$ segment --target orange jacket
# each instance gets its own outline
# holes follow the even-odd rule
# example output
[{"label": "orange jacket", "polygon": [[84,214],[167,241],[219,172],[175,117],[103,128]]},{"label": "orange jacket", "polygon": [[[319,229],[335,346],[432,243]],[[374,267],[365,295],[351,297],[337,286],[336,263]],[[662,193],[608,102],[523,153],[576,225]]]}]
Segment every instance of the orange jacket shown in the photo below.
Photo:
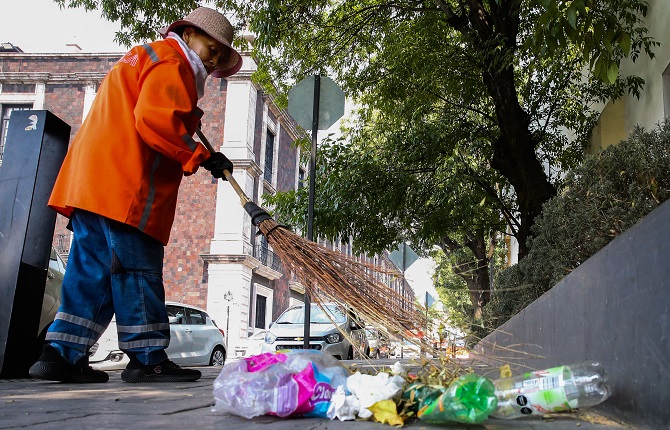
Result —
[{"label": "orange jacket", "polygon": [[70,216],[74,208],[86,210],[135,227],[167,245],[175,213],[178,191],[182,177],[196,172],[200,163],[209,157],[209,152],[192,138],[203,112],[197,107],[197,91],[191,66],[175,39],[167,39],[132,48],[112,69],[102,82],[88,116],[73,140],[60,171],[49,201],[49,206],[66,217]]}]

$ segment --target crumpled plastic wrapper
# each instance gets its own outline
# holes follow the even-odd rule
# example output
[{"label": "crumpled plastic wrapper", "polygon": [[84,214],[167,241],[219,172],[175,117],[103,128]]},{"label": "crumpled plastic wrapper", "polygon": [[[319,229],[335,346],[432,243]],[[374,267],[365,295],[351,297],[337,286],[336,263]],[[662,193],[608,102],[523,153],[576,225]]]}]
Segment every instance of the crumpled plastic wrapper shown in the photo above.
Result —
[{"label": "crumpled plastic wrapper", "polygon": [[404,374],[404,367],[397,361],[393,368],[394,376],[381,372],[375,375],[368,375],[357,372],[347,378],[346,386],[349,396],[341,386],[333,395],[327,414],[329,419],[351,420],[355,419],[357,414],[358,418],[369,419],[373,414],[368,408],[380,401],[392,399],[401,392],[405,383],[405,379],[399,375]]},{"label": "crumpled plastic wrapper", "polygon": [[264,414],[284,417],[297,415],[325,417],[330,404],[331,396],[340,386],[344,386],[350,371],[331,355],[317,350],[290,350],[281,352],[260,354],[225,364],[214,382],[213,392],[215,400],[213,411],[230,413],[250,419]]}]

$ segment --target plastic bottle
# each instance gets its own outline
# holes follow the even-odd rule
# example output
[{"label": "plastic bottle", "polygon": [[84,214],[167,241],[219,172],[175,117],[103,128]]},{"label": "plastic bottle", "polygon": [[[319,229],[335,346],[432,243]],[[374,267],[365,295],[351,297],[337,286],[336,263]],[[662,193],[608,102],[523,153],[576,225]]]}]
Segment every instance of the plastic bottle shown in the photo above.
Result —
[{"label": "plastic bottle", "polygon": [[418,418],[429,423],[440,423],[455,422],[472,424],[483,422],[496,408],[497,400],[495,394],[495,387],[489,379],[472,373],[460,377],[450,384],[448,388],[436,397],[440,391],[429,391],[425,392],[426,397],[420,400],[420,408],[417,414]]},{"label": "plastic bottle", "polygon": [[516,377],[499,379],[494,381],[498,403],[497,409],[491,414],[492,418],[511,419],[531,415],[542,415],[547,413],[564,411],[575,408],[594,406],[606,400],[611,395],[611,389],[606,383],[607,376],[601,363],[590,361],[577,364],[556,367],[540,371],[532,372]]}]

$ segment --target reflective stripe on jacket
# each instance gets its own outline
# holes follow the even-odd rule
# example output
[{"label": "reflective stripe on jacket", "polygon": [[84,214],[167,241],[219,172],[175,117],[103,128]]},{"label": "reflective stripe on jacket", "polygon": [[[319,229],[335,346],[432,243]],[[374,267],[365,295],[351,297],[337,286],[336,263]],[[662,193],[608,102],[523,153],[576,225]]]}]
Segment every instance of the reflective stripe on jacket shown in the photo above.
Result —
[{"label": "reflective stripe on jacket", "polygon": [[68,218],[74,208],[83,209],[135,227],[167,245],[175,213],[178,191],[182,177],[196,172],[201,162],[209,157],[209,152],[192,138],[203,112],[197,106],[197,93],[195,79],[190,64],[175,40],[167,39],[133,48],[114,66],[103,81],[88,115],[72,142],[59,174],[48,205]]}]

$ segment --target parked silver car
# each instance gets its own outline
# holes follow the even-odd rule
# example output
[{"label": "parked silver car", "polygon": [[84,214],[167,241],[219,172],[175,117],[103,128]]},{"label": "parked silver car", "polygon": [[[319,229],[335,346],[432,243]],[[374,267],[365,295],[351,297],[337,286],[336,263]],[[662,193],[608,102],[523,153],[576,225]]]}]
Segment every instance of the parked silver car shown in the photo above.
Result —
[{"label": "parked silver car", "polygon": [[[369,354],[369,346],[364,329],[365,325],[351,309],[346,311],[340,306],[333,303],[324,304],[325,313],[317,304],[311,304],[310,311],[310,348],[327,352],[339,359],[351,359],[360,358]],[[287,308],[271,325],[267,333],[262,348],[262,352],[271,352],[288,349],[302,349],[304,345],[304,320],[305,308],[303,304]]]},{"label": "parked silver car", "polygon": [[52,246],[50,255],[49,266],[47,270],[47,277],[40,318],[38,334],[41,351],[41,346],[44,342],[45,336],[48,328],[54,320],[56,314],[60,305],[60,298],[63,280],[66,268],[65,263],[57,252]]},{"label": "parked silver car", "polygon": [[49,263],[47,270],[47,276],[42,304],[37,336],[30,350],[30,357],[32,361],[36,361],[40,356],[48,329],[53,322],[56,314],[60,306],[60,300],[63,280],[66,268],[66,264],[57,252],[55,248],[51,247]]},{"label": "parked silver car", "polygon": [[[166,350],[169,359],[179,365],[196,366],[221,366],[225,363],[226,355],[226,343],[223,330],[219,329],[214,322],[204,310],[187,304],[172,302],[167,302],[166,307],[169,317],[171,338],[169,346]],[[92,367],[99,370],[111,370],[124,369],[129,361],[129,356],[119,349],[116,322],[113,320],[99,340],[91,349],[91,354],[89,361]]]}]

